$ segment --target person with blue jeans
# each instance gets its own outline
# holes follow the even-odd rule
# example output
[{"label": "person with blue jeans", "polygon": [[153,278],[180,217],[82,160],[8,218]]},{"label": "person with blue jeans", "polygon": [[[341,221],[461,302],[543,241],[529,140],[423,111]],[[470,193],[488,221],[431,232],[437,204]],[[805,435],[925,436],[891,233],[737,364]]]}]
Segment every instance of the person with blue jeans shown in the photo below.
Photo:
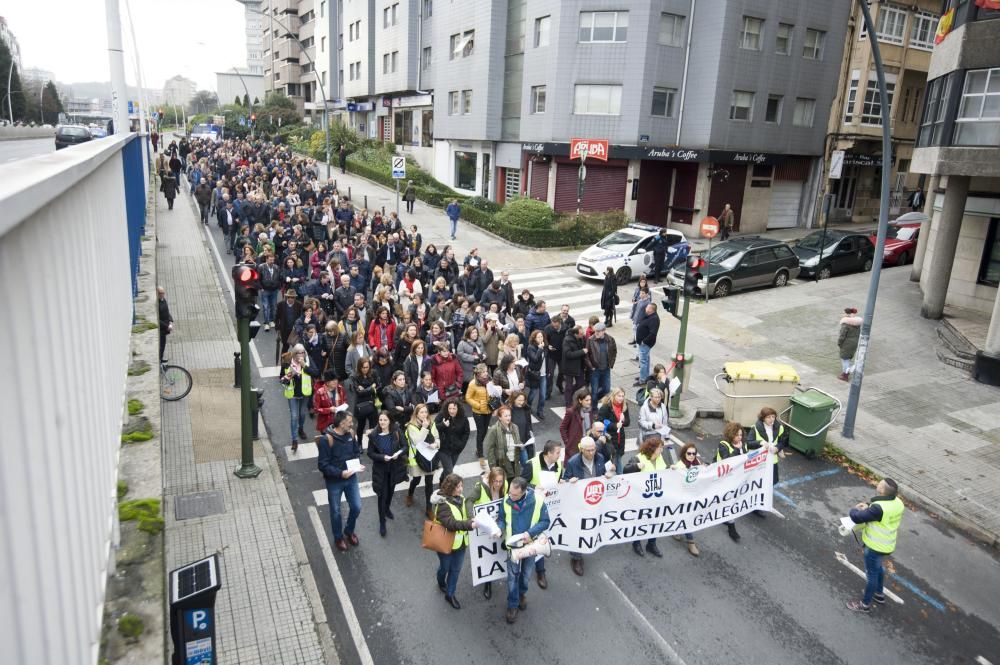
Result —
[{"label": "person with blue jeans", "polygon": [[260,289],[260,298],[264,331],[274,327],[278,292],[281,287],[281,272],[280,267],[276,265],[274,253],[268,252],[264,263],[258,266]]},{"label": "person with blue jeans", "polygon": [[[543,502],[532,493],[527,493],[527,483],[523,477],[518,476],[509,481],[508,495],[502,502],[497,521],[499,532],[495,537],[501,537],[506,548],[513,535],[522,535],[519,546],[525,546],[549,529],[550,521],[547,509]],[[518,561],[509,556],[507,562],[507,601],[506,620],[508,624],[514,624],[519,610],[525,610],[527,606],[526,595],[530,579],[535,568],[535,556],[528,556]]]},{"label": "person with blue jeans", "polygon": [[657,312],[657,305],[651,302],[645,307],[645,315],[636,327],[636,341],[638,345],[639,357],[639,378],[633,385],[640,386],[645,385],[649,376],[650,362],[650,352],[656,342],[660,322]]},{"label": "person with blue jeans", "polygon": [[897,483],[888,477],[878,483],[876,490],[878,495],[868,503],[859,503],[849,513],[850,518],[856,525],[861,525],[861,539],[864,546],[864,558],[866,574],[866,586],[862,600],[847,601],[848,609],[864,613],[870,612],[872,603],[885,604],[883,559],[895,551],[898,530],[905,507],[897,495],[898,489]]},{"label": "person with blue jeans", "polygon": [[446,213],[451,223],[451,233],[450,235],[452,240],[456,240],[457,226],[460,216],[461,208],[458,203],[457,199],[453,199],[450,204],[446,208]]},{"label": "person with blue jeans", "polygon": [[611,390],[611,371],[615,363],[617,351],[616,341],[612,336],[606,333],[606,327],[604,323],[599,322],[593,328],[594,332],[587,341],[587,355],[591,369],[590,386],[592,397],[592,404],[597,405],[602,397]]},{"label": "person with blue jeans", "polygon": [[547,389],[548,356],[547,345],[544,332],[540,329],[530,332],[527,346],[524,350],[524,356],[528,362],[525,371],[525,382],[528,388],[528,403],[529,407],[537,401],[534,412],[540,421],[545,419],[544,411]]},{"label": "person with blue jeans", "polygon": [[[362,449],[352,432],[354,418],[347,410],[335,413],[333,426],[317,438],[318,448],[318,469],[324,476],[328,496],[331,525],[336,548],[342,552],[348,550],[348,543],[355,547],[359,545],[359,540],[355,532],[355,526],[361,510],[361,498],[357,474],[364,471],[365,467],[359,465],[349,469],[348,462],[352,460],[359,462]],[[341,499],[346,496],[349,511],[345,526],[341,514]]]},{"label": "person with blue jeans", "polygon": [[448,531],[454,533],[454,541],[451,552],[445,554],[438,552],[439,566],[437,572],[437,581],[439,589],[445,594],[445,599],[455,610],[462,608],[455,595],[459,578],[469,544],[469,531],[477,526],[475,520],[468,517],[472,512],[470,503],[463,495],[462,477],[451,472],[441,479],[439,489],[431,496],[431,503],[434,507],[436,520]]},{"label": "person with blue jeans", "polygon": [[319,375],[321,368],[314,367],[310,362],[304,346],[297,343],[291,350],[289,364],[282,374],[280,381],[284,388],[284,397],[288,400],[290,412],[290,425],[292,444],[292,452],[297,451],[299,438],[305,439],[306,435],[304,430],[307,408],[312,396],[312,378]]}]

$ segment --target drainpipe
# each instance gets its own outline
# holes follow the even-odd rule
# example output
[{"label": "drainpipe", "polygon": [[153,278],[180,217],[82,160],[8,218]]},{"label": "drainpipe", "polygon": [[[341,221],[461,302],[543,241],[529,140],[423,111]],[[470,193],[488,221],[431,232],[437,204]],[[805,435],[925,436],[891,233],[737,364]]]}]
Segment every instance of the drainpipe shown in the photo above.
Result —
[{"label": "drainpipe", "polygon": [[688,31],[685,50],[684,65],[681,87],[677,127],[675,145],[680,145],[684,107],[686,92],[686,84],[688,76],[689,63],[695,11],[695,4],[696,0],[690,0],[690,4],[688,20]]},{"label": "drainpipe", "polygon": [[422,3],[417,2],[419,15],[418,20],[417,59],[417,82],[415,94],[429,94],[431,91],[425,91],[421,89],[423,64],[422,59],[423,10]]}]

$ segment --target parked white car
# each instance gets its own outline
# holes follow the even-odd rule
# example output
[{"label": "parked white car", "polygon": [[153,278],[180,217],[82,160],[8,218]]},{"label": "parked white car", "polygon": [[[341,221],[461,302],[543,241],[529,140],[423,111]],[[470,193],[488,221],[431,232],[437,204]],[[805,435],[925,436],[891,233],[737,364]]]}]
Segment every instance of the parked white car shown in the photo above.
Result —
[{"label": "parked white car", "polygon": [[[609,266],[614,269],[616,278],[620,285],[641,274],[648,273],[653,269],[654,259],[650,246],[662,227],[639,223],[631,223],[625,227],[615,231],[581,253],[576,262],[576,270],[579,275],[593,279],[603,279],[605,272]],[[690,250],[688,242],[681,232],[669,228],[668,235],[670,242],[663,268],[665,274],[678,257],[686,257]]]}]

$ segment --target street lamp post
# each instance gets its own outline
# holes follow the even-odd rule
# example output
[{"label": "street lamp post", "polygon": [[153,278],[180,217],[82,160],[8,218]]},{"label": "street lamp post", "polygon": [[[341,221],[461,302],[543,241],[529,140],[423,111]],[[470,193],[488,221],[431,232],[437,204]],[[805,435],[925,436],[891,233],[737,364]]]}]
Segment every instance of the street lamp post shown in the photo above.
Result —
[{"label": "street lamp post", "polygon": [[[887,231],[889,203],[889,188],[891,160],[891,141],[889,121],[889,107],[883,63],[877,39],[870,39],[877,79],[881,111],[882,133],[882,158],[880,204],[877,237],[870,283],[857,350],[855,369],[851,376],[850,390],[842,433],[845,438],[853,438],[856,415],[859,403],[861,387],[877,295]],[[868,35],[876,35],[867,1],[863,0],[859,2]]]},{"label": "street lamp post", "polygon": [[12,104],[11,85],[14,60],[11,56],[11,61],[9,69],[7,85],[7,95],[8,109],[11,125],[14,122],[12,110]]},{"label": "street lamp post", "polygon": [[[238,69],[234,65],[233,70],[239,78],[245,90],[246,96],[249,103],[249,109],[251,118],[253,114],[253,104],[251,99],[249,95],[248,88]],[[251,136],[252,140],[254,137],[254,129],[253,124],[254,123],[250,122]]]},{"label": "street lamp post", "polygon": [[[303,54],[311,65],[319,86],[321,95],[323,99],[323,123],[325,134],[326,176],[329,181],[330,175],[330,166],[331,154],[327,96],[322,81],[322,77],[318,76],[316,69],[314,60],[309,55],[306,48],[285,24],[277,18],[272,15],[267,17],[285,30],[288,36],[295,40]],[[264,16],[264,14],[246,5],[247,10],[260,16]]]}]

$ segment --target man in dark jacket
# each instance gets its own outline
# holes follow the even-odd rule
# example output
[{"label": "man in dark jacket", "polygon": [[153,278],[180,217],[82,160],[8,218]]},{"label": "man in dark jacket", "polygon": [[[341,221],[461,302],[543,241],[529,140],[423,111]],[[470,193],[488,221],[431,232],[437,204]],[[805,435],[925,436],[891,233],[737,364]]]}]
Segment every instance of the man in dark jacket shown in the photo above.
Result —
[{"label": "man in dark jacket", "polygon": [[567,409],[573,404],[573,395],[584,386],[584,366],[587,353],[583,331],[578,325],[565,333],[562,352],[561,374],[564,381],[564,389],[565,405]]},{"label": "man in dark jacket", "polygon": [[206,178],[202,178],[194,190],[194,196],[199,206],[200,214],[200,218],[203,223],[207,225],[207,222],[212,195],[212,189],[208,184]]},{"label": "man in dark jacket", "polygon": [[644,385],[649,375],[650,360],[649,358],[651,349],[655,345],[660,324],[656,303],[649,303],[646,307],[645,316],[636,328],[636,340],[638,344],[639,358],[639,379],[634,383],[635,387]]},{"label": "man in dark jacket", "polygon": [[598,322],[594,327],[594,333],[587,341],[587,356],[591,369],[590,385],[593,404],[596,410],[600,398],[611,390],[611,371],[614,366],[617,352],[616,341],[611,335],[607,334],[605,324]]},{"label": "man in dark jacket", "polygon": [[[521,477],[515,477],[509,484],[508,495],[504,500],[498,513],[497,523],[500,531],[499,537],[505,545],[513,535],[526,534],[521,542],[521,546],[526,545],[544,533],[551,524],[546,505],[534,493],[527,491],[527,482]],[[526,595],[530,579],[535,567],[535,556],[529,556],[518,561],[508,558],[507,565],[507,585],[508,591],[506,617],[507,623],[515,623],[519,611],[527,608]]]},{"label": "man in dark jacket", "polygon": [[557,369],[560,370],[556,379],[558,391],[563,393],[563,377],[561,369],[563,343],[565,334],[565,330],[562,326],[561,320],[557,318],[551,320],[550,324],[544,328],[543,333],[547,342],[547,351],[548,355],[546,364],[547,376],[547,389],[546,400],[551,399],[552,391]]},{"label": "man in dark jacket", "polygon": [[322,271],[318,279],[311,280],[305,285],[304,294],[312,297],[318,300],[322,309],[328,316],[332,316],[336,311],[332,286],[330,282],[330,276],[328,272]]},{"label": "man in dark jacket", "polygon": [[[584,436],[579,443],[579,451],[567,461],[564,476],[571,483],[594,478],[613,475],[613,469],[608,471],[605,458],[597,451],[597,443],[590,436]],[[584,574],[584,568],[583,555],[578,553],[571,553],[571,564],[573,572],[580,577]]]},{"label": "man in dark jacket", "polygon": [[[239,223],[238,216],[233,203],[226,194],[225,206],[219,208],[217,215],[218,224],[225,238],[230,239],[233,234],[235,229],[238,229]],[[231,242],[227,242],[227,253],[232,253]],[[202,222],[207,224],[207,220]]]},{"label": "man in dark jacket", "polygon": [[172,173],[168,171],[163,174],[160,191],[163,192],[168,204],[168,210],[172,210],[178,191],[178,184]]},{"label": "man in dark jacket", "polygon": [[[318,450],[317,468],[323,474],[328,494],[331,524],[336,548],[342,552],[347,551],[348,545],[359,546],[359,540],[355,532],[355,526],[361,510],[361,499],[357,473],[365,471],[363,466],[358,469],[348,469],[348,461],[360,459],[361,447],[352,433],[353,416],[345,410],[334,414],[334,423],[332,432],[328,430],[317,438]],[[346,524],[343,524],[341,514],[341,498],[345,496],[349,509]]]},{"label": "man in dark jacket", "polygon": [[[336,312],[336,316],[340,319],[343,319],[345,311],[354,304],[354,298],[357,292],[351,285],[351,276],[347,274],[341,274],[340,279],[341,285],[333,292],[333,305]],[[352,267],[352,272],[356,269]]]},{"label": "man in dark jacket", "polygon": [[281,341],[281,353],[287,352],[289,345],[288,340],[295,327],[296,322],[302,314],[303,308],[302,304],[297,301],[297,292],[293,289],[288,289],[285,294],[285,300],[277,305],[276,323],[279,337]]},{"label": "man in dark jacket", "polygon": [[654,282],[660,282],[669,245],[669,240],[666,228],[663,228],[650,244],[651,249],[653,253],[654,265],[652,275]]},{"label": "man in dark jacket", "polygon": [[502,288],[499,280],[492,282],[489,287],[482,294],[480,301],[485,311],[489,311],[490,305],[495,303],[498,307],[498,311],[503,311],[506,307],[506,294]]},{"label": "man in dark jacket", "polygon": [[264,263],[258,265],[259,280],[261,288],[261,305],[264,330],[274,328],[275,313],[278,292],[281,286],[280,269],[275,262],[275,257],[273,253],[268,253]]},{"label": "man in dark jacket", "polygon": [[513,308],[515,303],[515,296],[512,282],[510,281],[508,272],[505,270],[501,272],[499,282],[500,286],[500,290],[504,292],[505,300],[503,311],[509,314],[513,312]]},{"label": "man in dark jacket", "polygon": [[473,273],[473,277],[475,281],[475,293],[477,300],[481,298],[487,289],[490,288],[494,281],[494,273],[488,266],[487,260],[483,259]]},{"label": "man in dark jacket", "polygon": [[166,340],[166,336],[172,332],[172,325],[173,321],[166,298],[164,287],[157,287],[158,307],[159,341],[159,357],[160,363],[165,362],[164,355]]},{"label": "man in dark jacket", "polygon": [[551,318],[546,309],[546,304],[544,300],[538,300],[534,309],[528,313],[525,319],[526,334],[530,336],[531,332],[536,329],[543,329],[551,323]]}]

